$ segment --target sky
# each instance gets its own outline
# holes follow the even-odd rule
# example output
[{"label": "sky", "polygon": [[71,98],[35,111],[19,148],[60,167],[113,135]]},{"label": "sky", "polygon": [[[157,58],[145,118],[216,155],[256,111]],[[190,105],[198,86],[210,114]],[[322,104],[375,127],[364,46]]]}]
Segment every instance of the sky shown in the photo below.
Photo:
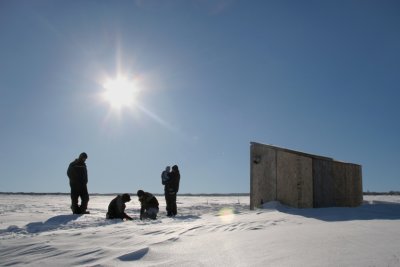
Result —
[{"label": "sky", "polygon": [[[166,166],[178,164],[181,174],[180,193],[248,193],[250,189],[250,142],[264,143],[362,165],[364,191],[400,191],[398,164],[400,160],[399,86],[400,82],[400,3],[396,1],[307,1],[284,0],[258,1],[212,0],[160,1],[93,1],[1,0],[0,5],[0,192],[70,192],[66,168],[83,151],[88,153],[89,193],[135,192],[139,189],[155,193],[163,192],[160,174]],[[112,97],[108,94],[115,84],[124,84],[127,92],[121,96]]]}]

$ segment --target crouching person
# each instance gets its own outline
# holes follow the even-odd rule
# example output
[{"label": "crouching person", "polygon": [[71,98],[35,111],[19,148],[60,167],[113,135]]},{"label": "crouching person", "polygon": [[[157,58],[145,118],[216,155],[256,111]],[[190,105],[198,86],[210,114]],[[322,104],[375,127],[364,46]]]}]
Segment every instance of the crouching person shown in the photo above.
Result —
[{"label": "crouching person", "polygon": [[156,220],[159,209],[159,204],[157,198],[153,195],[151,193],[145,192],[142,190],[137,190],[137,195],[141,204],[140,217],[141,220],[146,219],[151,219]]},{"label": "crouching person", "polygon": [[121,219],[132,220],[132,218],[125,213],[125,209],[126,207],[125,203],[130,201],[131,199],[129,194],[121,194],[123,195],[119,195],[113,199],[110,203],[108,207],[108,211],[106,215],[107,220],[108,219],[117,219],[117,218]]}]

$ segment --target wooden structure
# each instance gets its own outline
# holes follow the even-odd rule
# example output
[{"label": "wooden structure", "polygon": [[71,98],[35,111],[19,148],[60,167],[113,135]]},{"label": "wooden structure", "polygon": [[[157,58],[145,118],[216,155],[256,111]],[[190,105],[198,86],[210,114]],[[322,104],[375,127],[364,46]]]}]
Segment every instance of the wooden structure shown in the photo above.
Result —
[{"label": "wooden structure", "polygon": [[346,207],[352,207],[359,206],[362,202],[363,198],[362,193],[362,166],[356,164],[340,162],[330,158],[277,147],[268,145],[251,142],[250,155],[250,210],[270,201],[279,201],[286,205],[298,208],[310,208],[343,206]]}]

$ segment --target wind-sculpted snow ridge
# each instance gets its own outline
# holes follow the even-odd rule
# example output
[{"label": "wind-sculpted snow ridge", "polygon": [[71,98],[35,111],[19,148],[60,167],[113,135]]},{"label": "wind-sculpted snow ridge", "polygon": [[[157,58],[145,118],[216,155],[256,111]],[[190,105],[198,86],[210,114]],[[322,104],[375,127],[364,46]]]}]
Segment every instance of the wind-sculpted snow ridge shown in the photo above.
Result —
[{"label": "wind-sculpted snow ridge", "polygon": [[107,225],[114,221],[106,221],[102,218],[97,216],[81,215],[83,216],[70,214],[68,215],[58,215],[50,218],[44,222],[33,222],[29,223],[23,227],[19,227],[14,225],[9,226],[6,230],[0,230],[0,234],[12,233],[25,234],[37,234],[41,232],[55,231],[62,230],[75,229],[91,227],[95,226],[96,227]]},{"label": "wind-sculpted snow ridge", "polygon": [[105,215],[108,203],[114,196],[93,196],[89,203],[91,214],[78,216],[70,214],[68,196],[10,196],[2,195],[0,201],[0,260],[1,266],[141,266],[257,266],[398,266],[400,262],[399,240],[400,218],[400,199],[370,198],[360,207],[354,208],[294,209],[277,202],[265,203],[261,209],[249,211],[249,197],[178,197],[178,215],[173,218],[166,217],[164,200],[160,198],[160,214],[157,220],[138,220],[139,206],[136,198],[127,204],[127,213],[135,217],[134,221],[106,220]]}]

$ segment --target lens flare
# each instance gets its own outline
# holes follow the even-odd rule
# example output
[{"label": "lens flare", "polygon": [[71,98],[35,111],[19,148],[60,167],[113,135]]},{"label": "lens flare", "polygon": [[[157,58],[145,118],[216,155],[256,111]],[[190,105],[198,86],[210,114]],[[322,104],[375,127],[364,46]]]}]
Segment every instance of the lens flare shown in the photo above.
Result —
[{"label": "lens flare", "polygon": [[222,208],[219,212],[218,214],[220,218],[223,223],[228,223],[232,222],[235,216],[233,209],[229,208]]}]

